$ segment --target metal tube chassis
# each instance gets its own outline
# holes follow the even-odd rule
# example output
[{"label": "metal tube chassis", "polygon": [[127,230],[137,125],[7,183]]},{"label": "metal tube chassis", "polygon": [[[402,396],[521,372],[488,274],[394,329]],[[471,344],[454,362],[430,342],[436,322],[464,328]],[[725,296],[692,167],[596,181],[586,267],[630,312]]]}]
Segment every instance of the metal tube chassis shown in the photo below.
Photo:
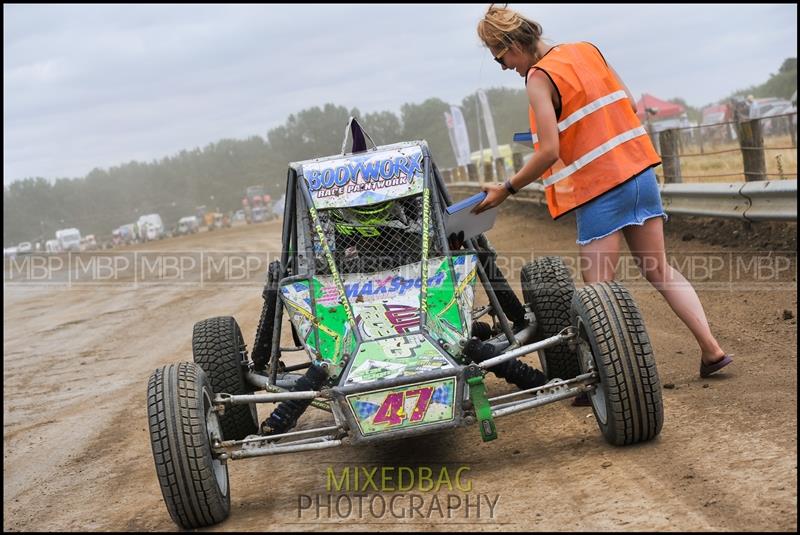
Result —
[{"label": "metal tube chassis", "polygon": [[[215,410],[221,413],[229,406],[238,404],[261,403],[274,403],[290,399],[312,399],[328,404],[333,414],[335,425],[325,426],[275,435],[251,437],[242,440],[214,441],[211,449],[224,460],[245,458],[320,449],[345,445],[381,442],[436,432],[446,429],[471,425],[476,423],[474,410],[467,394],[464,373],[468,367],[487,368],[497,364],[496,360],[476,364],[386,381],[381,383],[381,388],[391,388],[448,377],[456,377],[458,387],[456,393],[456,419],[442,424],[433,424],[387,432],[372,436],[363,436],[359,433],[346,401],[346,395],[374,390],[376,385],[372,383],[360,385],[336,386],[312,392],[288,392],[265,394],[240,395],[218,394],[214,400]],[[540,387],[488,398],[494,419],[573,397],[593,389],[600,379],[593,370],[569,380],[555,381]],[[562,343],[569,343],[576,335],[570,331],[535,343],[526,345],[496,358],[506,360]],[[255,377],[264,377],[251,371],[246,375],[253,385],[263,384]],[[306,435],[318,435],[307,438],[296,439]],[[523,396],[527,398],[508,401]]]},{"label": "metal tube chassis", "polygon": [[[500,304],[483,265],[478,262],[478,274],[489,299],[491,309],[497,317],[503,333],[488,341],[504,350],[498,356],[477,364],[460,365],[447,369],[373,383],[329,387],[313,392],[286,392],[299,376],[283,372],[279,380],[279,358],[283,349],[299,350],[303,348],[280,348],[283,302],[278,298],[273,325],[272,346],[266,375],[248,369],[244,377],[255,387],[272,393],[243,395],[217,394],[214,400],[214,409],[221,414],[231,405],[257,403],[275,403],[291,399],[311,399],[315,407],[332,412],[336,425],[272,435],[251,436],[241,440],[221,440],[214,436],[211,449],[221,460],[236,459],[320,449],[352,444],[373,443],[431,433],[476,423],[475,411],[469,398],[465,375],[467,368],[487,369],[502,362],[562,343],[574,344],[577,335],[571,327],[548,339],[525,345],[535,328],[535,319],[531,317],[528,326],[515,333]],[[346,395],[402,386],[450,377],[456,377],[454,420],[389,431],[370,436],[361,435],[346,401]],[[569,380],[552,382],[540,387],[489,398],[492,417],[499,417],[569,398],[594,389],[600,378],[593,370]],[[281,254],[282,281],[307,276],[300,274],[303,252],[307,259],[313,258],[309,243],[304,251],[298,251],[298,227],[310,228],[309,213],[304,205],[298,211],[298,200],[302,205],[310,201],[298,193],[298,174],[290,167],[287,178],[286,207],[283,223],[283,244]],[[441,176],[425,148],[426,176],[432,176],[435,181],[431,185],[433,210],[438,210],[440,205],[450,205],[451,201]],[[485,237],[481,236],[468,240],[466,251],[487,259],[493,268],[494,252]],[[434,218],[438,227],[437,238],[443,242],[443,251],[449,251],[440,218]],[[529,398],[515,401],[503,401],[520,396]],[[307,365],[291,366],[297,370]],[[307,438],[296,438],[306,435],[318,435]]]},{"label": "metal tube chassis", "polygon": [[[456,377],[456,416],[452,421],[385,432],[371,436],[361,436],[346,401],[347,395],[375,390],[376,384],[372,383],[330,387],[308,392],[282,392],[242,395],[217,394],[213,400],[215,410],[221,414],[231,405],[257,403],[275,403],[291,399],[312,399],[327,406],[333,414],[335,425],[266,436],[253,436],[240,440],[221,441],[215,438],[211,448],[222,460],[246,458],[328,448],[354,444],[372,443],[398,439],[472,425],[476,422],[474,410],[469,399],[464,376],[467,368],[487,369],[502,362],[562,343],[572,343],[576,336],[572,328],[568,328],[557,335],[538,342],[527,344],[480,363],[406,377],[382,381],[379,388],[394,388],[432,380]],[[592,371],[568,380],[554,381],[540,387],[488,398],[493,419],[573,397],[593,389],[599,380],[598,375]],[[265,376],[249,370],[245,377],[256,388],[266,388]],[[508,401],[522,396],[528,396],[524,399]],[[304,435],[317,435],[306,438],[296,438]]]}]

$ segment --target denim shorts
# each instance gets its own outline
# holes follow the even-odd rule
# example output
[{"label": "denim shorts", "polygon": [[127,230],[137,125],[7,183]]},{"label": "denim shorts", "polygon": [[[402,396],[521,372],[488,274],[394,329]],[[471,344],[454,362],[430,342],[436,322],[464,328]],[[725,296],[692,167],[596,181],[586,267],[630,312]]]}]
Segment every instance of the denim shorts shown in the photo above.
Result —
[{"label": "denim shorts", "polygon": [[668,217],[663,209],[657,180],[652,167],[648,169],[576,209],[578,245],[585,245],[590,242],[610,235],[626,226],[635,225],[642,226],[647,219],[660,216],[666,221]]}]

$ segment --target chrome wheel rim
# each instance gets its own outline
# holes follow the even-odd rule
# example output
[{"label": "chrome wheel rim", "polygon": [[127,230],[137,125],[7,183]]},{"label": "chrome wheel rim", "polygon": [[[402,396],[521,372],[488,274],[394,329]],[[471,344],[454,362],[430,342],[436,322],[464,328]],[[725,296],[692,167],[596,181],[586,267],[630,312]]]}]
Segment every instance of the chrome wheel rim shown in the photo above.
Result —
[{"label": "chrome wheel rim", "polygon": [[[221,441],[223,437],[218,415],[214,410],[208,392],[204,390],[204,403],[207,438],[210,450],[213,443],[213,437],[217,437]],[[224,497],[228,494],[228,473],[227,464],[212,452],[211,457],[213,470],[217,485]]]},{"label": "chrome wheel rim", "polygon": [[587,394],[590,400],[597,420],[603,425],[607,425],[607,413],[605,387],[601,376],[595,362],[595,358],[588,340],[585,326],[579,318],[578,323],[579,332],[578,347],[578,354],[582,373],[595,372],[598,376],[598,382],[592,390]]}]

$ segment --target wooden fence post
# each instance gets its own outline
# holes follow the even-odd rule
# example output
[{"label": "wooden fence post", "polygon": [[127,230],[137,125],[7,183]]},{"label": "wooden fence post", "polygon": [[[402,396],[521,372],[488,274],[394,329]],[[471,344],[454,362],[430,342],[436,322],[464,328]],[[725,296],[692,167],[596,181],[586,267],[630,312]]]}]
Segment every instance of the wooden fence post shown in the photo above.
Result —
[{"label": "wooden fence post", "polygon": [[469,163],[466,167],[467,176],[466,178],[469,182],[474,183],[479,183],[478,170],[477,165],[473,163]]},{"label": "wooden fence post", "polygon": [[704,154],[704,146],[703,131],[703,127],[704,126],[700,125],[696,128],[698,135],[700,154]]},{"label": "wooden fence post", "polygon": [[513,166],[515,173],[520,171],[523,166],[523,158],[522,153],[518,152],[514,152],[516,153],[512,153]]},{"label": "wooden fence post", "polygon": [[679,154],[679,130],[665,130],[659,133],[659,143],[661,151],[661,157],[663,166],[664,178],[665,183],[682,183]]},{"label": "wooden fence post", "polygon": [[494,173],[493,172],[493,166],[491,162],[485,162],[483,163],[484,169],[484,182],[492,182]]},{"label": "wooden fence post", "polygon": [[737,132],[743,159],[745,181],[757,181],[766,180],[766,165],[761,121],[757,119],[737,123]]},{"label": "wooden fence post", "polygon": [[506,172],[504,159],[502,157],[498,157],[494,162],[495,166],[495,172],[498,182],[503,182],[506,178]]}]

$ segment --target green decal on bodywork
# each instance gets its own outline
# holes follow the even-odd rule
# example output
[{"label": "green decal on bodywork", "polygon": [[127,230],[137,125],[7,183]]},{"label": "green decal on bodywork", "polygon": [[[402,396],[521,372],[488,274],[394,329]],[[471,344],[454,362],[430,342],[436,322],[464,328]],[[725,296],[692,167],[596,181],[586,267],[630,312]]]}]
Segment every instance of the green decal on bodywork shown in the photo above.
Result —
[{"label": "green decal on bodywork", "polygon": [[310,284],[310,280],[295,280],[295,281],[283,283],[280,288],[280,296],[284,303],[288,316],[298,335],[302,340],[306,348],[313,354],[317,353],[318,345],[317,340],[318,322],[312,310]]},{"label": "green decal on bodywork", "polygon": [[333,301],[326,300],[323,294],[324,285],[314,277],[312,284],[315,302],[315,319],[314,324],[318,331],[319,341],[319,347],[316,348],[323,359],[333,364],[339,364],[342,359],[344,351],[344,337],[348,330],[348,316],[346,306],[337,300]]},{"label": "green decal on bodywork", "polygon": [[[339,376],[344,366],[344,354],[352,354],[356,345],[352,331],[345,320],[346,314],[343,306],[337,303],[334,287],[326,287],[319,281],[313,278],[313,282],[302,280],[285,283],[281,287],[281,295],[291,321],[310,353],[319,355],[333,366],[329,371],[331,376]],[[314,309],[312,313],[311,287],[315,298],[313,299]],[[330,295],[332,289],[335,295]]]},{"label": "green decal on bodywork", "polygon": [[427,303],[428,315],[434,316],[443,321],[452,329],[461,332],[464,326],[462,322],[450,269],[446,259],[440,265],[434,276],[443,275],[443,283],[436,287],[432,287],[428,288]]},{"label": "green decal on bodywork", "polygon": [[[459,288],[463,293],[464,285],[456,289],[451,273],[449,259],[445,258],[440,261],[435,277],[442,277],[443,283],[438,286],[429,288],[427,296],[427,304],[428,314],[426,318],[426,327],[433,337],[437,339],[452,356],[456,356],[460,351],[458,342],[469,336],[469,328],[462,314],[463,305],[459,300]],[[436,265],[435,261],[431,261],[431,265]]]},{"label": "green decal on bodywork", "polygon": [[347,378],[347,383],[363,383],[383,379],[412,376],[453,366],[442,353],[421,334],[414,334],[371,341],[362,343],[355,357],[350,371]]},{"label": "green decal on bodywork", "polygon": [[322,248],[324,252],[328,265],[332,277],[347,319],[353,328],[355,325],[355,320],[345,295],[345,291],[342,282],[325,236],[325,234],[320,224],[317,212],[314,207],[310,207],[309,211]]},{"label": "green decal on bodywork", "polygon": [[316,337],[316,325],[309,333],[305,340],[306,345],[311,349],[316,351],[317,350]]}]

